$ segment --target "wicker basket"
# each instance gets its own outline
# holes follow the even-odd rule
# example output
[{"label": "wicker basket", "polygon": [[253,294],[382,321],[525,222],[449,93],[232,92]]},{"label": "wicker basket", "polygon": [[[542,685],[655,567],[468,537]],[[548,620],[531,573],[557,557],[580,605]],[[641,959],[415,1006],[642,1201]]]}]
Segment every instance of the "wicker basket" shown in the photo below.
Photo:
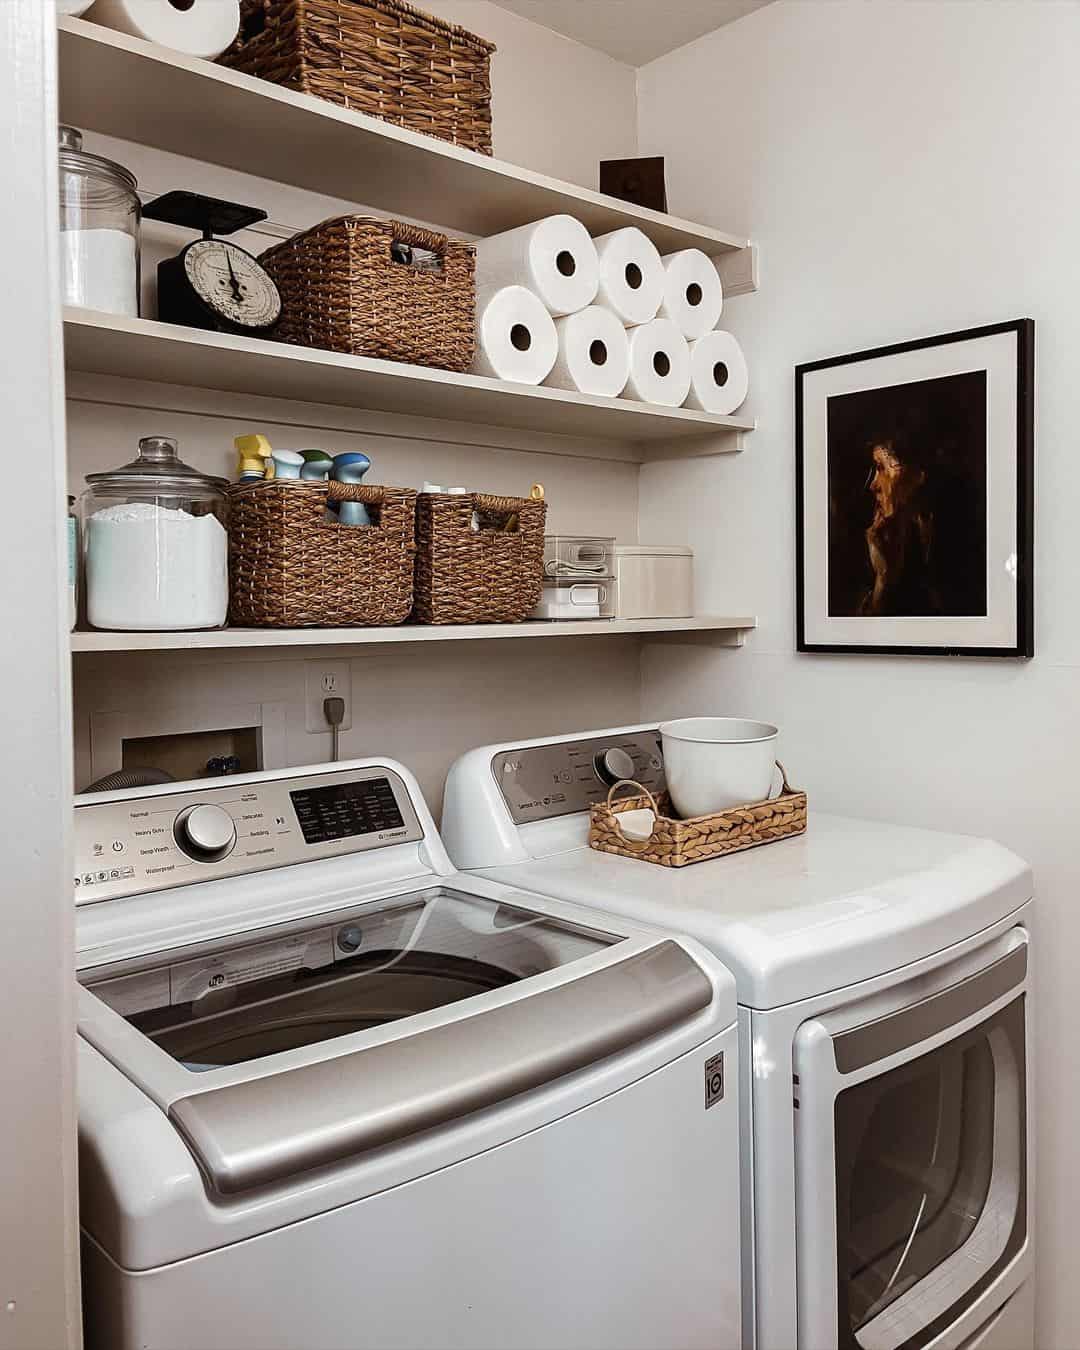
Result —
[{"label": "wicker basket", "polygon": [[[414,225],[363,216],[333,218],[263,253],[260,261],[279,286],[283,311],[274,336],[291,343],[339,352],[436,367],[461,372],[471,367],[475,345],[475,247]],[[431,250],[443,260],[439,270],[428,270],[394,261],[390,250],[395,241]]]},{"label": "wicker basket", "polygon": [[[626,779],[611,786],[606,801],[591,807],[589,838],[590,848],[675,869],[804,833],[807,826],[807,794],[791,789],[782,765],[777,762],[782,778],[782,790],[778,797],[683,821],[672,814],[671,800],[665,791],[657,801],[646,786]],[[657,816],[651,837],[643,841],[630,840],[621,831],[616,820],[622,812],[649,806]],[[635,788],[635,795],[614,802],[614,795],[619,788]]]},{"label": "wicker basket", "polygon": [[[414,560],[415,492],[407,489],[340,483],[270,481],[237,485],[230,493],[229,536],[231,594],[230,621],[240,626],[292,627],[361,625],[382,626],[402,623],[411,609]],[[371,510],[372,526],[345,525],[326,517],[327,500],[363,501]]]},{"label": "wicker basket", "polygon": [[219,60],[231,68],[488,155],[492,147],[490,62],[495,46],[452,23],[432,17],[400,0],[241,0],[241,26],[238,38]]},{"label": "wicker basket", "polygon": [[[421,623],[454,624],[522,621],[538,602],[542,586],[546,503],[537,500],[479,494],[450,495],[421,493],[417,500],[417,549],[414,618]],[[473,512],[478,513],[480,530],[472,529]]]}]

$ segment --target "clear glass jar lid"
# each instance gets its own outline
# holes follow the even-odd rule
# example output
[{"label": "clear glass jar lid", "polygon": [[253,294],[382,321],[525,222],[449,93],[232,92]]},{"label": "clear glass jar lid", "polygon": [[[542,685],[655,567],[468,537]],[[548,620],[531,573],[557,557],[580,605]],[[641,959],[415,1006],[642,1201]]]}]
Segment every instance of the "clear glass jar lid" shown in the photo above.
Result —
[{"label": "clear glass jar lid", "polygon": [[110,470],[86,475],[86,483],[98,486],[105,485],[119,487],[128,486],[145,492],[150,481],[174,489],[201,488],[223,493],[229,486],[228,480],[203,473],[181,460],[178,455],[178,442],[171,437],[152,436],[140,439],[138,457],[126,464]]},{"label": "clear glass jar lid", "polygon": [[128,169],[109,159],[86,152],[82,149],[83,139],[81,131],[62,124],[59,129],[59,161],[61,170],[107,179],[133,193],[137,191],[137,179]]}]

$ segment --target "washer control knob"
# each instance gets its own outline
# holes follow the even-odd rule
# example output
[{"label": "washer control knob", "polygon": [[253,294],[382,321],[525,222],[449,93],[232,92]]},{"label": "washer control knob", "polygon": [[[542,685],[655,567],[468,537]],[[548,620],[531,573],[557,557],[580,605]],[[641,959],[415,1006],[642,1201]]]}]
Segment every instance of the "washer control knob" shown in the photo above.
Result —
[{"label": "washer control knob", "polygon": [[340,949],[349,954],[356,952],[362,944],[363,938],[363,930],[359,925],[351,924],[340,930],[337,936],[337,942]]},{"label": "washer control knob", "polygon": [[176,819],[174,826],[174,834],[177,844],[183,852],[196,861],[211,862],[221,860],[230,853],[236,843],[236,829],[232,818],[226,810],[214,805],[200,804],[185,809]]},{"label": "washer control knob", "polygon": [[594,763],[597,774],[601,780],[609,785],[621,780],[633,778],[636,770],[633,759],[628,752],[618,747],[611,747],[596,756]]}]

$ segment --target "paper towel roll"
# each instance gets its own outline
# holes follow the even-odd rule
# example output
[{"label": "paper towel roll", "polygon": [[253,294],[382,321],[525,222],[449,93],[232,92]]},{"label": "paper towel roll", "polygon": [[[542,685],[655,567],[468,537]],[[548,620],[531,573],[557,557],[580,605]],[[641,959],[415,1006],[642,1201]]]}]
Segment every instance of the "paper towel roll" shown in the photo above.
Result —
[{"label": "paper towel roll", "polygon": [[662,260],[665,275],[664,290],[659,315],[674,321],[687,340],[699,338],[715,329],[722,313],[723,295],[721,280],[715,264],[703,251],[692,248],[665,255]]},{"label": "paper towel roll", "polygon": [[110,28],[197,57],[212,60],[226,50],[238,35],[240,18],[239,0],[184,0],[184,7],[167,0],[96,0],[85,18]]},{"label": "paper towel roll", "polygon": [[635,227],[626,227],[595,239],[595,243],[600,265],[600,280],[597,301],[612,310],[626,326],[640,325],[654,319],[664,294],[664,268],[657,249],[644,233]]},{"label": "paper towel roll", "polygon": [[477,346],[473,366],[474,372],[502,379],[537,385],[543,381],[551,370],[558,354],[558,339],[553,319],[547,309],[533,293],[522,286],[513,285],[479,293],[477,300]]},{"label": "paper towel roll", "polygon": [[748,391],[748,370],[742,349],[733,335],[725,330],[716,330],[690,343],[691,365],[691,387],[685,406],[725,416],[734,413],[746,399]]},{"label": "paper towel roll", "polygon": [[599,270],[595,247],[584,226],[570,215],[557,215],[477,241],[477,289],[488,291],[511,285],[523,286],[534,292],[553,316],[568,314],[588,306],[596,298]]},{"label": "paper towel roll", "polygon": [[616,397],[622,392],[629,376],[630,361],[627,331],[617,317],[609,310],[599,305],[592,305],[583,310],[555,321],[558,337],[558,356],[547,383],[559,387],[596,395]]},{"label": "paper towel roll", "polygon": [[655,404],[676,407],[684,402],[690,386],[690,355],[687,342],[674,323],[666,319],[657,319],[632,329],[628,333],[630,351],[630,373],[624,396]]}]

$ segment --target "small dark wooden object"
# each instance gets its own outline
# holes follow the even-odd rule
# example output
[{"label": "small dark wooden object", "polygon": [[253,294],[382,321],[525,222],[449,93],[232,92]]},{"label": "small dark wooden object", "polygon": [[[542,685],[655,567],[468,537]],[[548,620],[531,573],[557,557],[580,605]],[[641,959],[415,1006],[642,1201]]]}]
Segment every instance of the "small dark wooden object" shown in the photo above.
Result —
[{"label": "small dark wooden object", "polygon": [[602,193],[636,205],[662,212],[667,212],[664,157],[658,156],[605,161],[600,162],[599,186]]}]

